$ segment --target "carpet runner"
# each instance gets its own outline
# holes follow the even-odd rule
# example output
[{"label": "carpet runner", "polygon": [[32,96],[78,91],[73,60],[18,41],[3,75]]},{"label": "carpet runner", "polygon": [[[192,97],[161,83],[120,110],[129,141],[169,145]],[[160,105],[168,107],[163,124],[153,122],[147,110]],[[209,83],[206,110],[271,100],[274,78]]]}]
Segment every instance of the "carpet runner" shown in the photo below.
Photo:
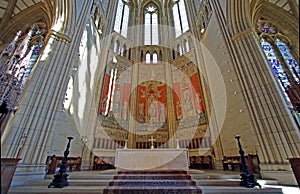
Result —
[{"label": "carpet runner", "polygon": [[171,194],[169,193],[176,194],[195,194],[202,193],[201,188],[197,187],[195,181],[192,180],[190,175],[188,175],[186,171],[176,170],[165,170],[161,171],[118,171],[118,173],[109,184],[109,186],[104,189],[103,193],[106,194],[149,194],[147,193],[156,194]]}]

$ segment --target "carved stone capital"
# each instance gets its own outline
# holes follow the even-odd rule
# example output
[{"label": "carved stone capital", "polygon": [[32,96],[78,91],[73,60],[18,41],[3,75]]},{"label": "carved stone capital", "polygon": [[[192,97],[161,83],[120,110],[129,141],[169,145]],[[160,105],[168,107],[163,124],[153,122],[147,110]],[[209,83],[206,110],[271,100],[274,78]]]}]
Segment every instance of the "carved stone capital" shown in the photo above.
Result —
[{"label": "carved stone capital", "polygon": [[251,28],[247,29],[234,35],[233,37],[232,35],[232,40],[235,41],[239,41],[248,37],[254,34],[255,32],[254,33],[253,29],[249,29]]},{"label": "carved stone capital", "polygon": [[55,38],[56,40],[61,41],[68,43],[72,42],[71,41],[71,38],[70,37],[66,35],[51,29],[52,30],[49,30],[48,36],[51,37]]}]

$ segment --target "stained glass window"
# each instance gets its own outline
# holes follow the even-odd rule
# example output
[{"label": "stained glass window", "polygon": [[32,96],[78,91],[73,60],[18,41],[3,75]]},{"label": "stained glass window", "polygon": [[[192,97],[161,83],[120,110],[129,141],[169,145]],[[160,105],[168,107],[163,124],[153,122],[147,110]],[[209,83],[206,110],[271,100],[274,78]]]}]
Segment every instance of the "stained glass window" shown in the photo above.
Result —
[{"label": "stained glass window", "polygon": [[300,70],[298,65],[295,59],[293,59],[292,54],[291,56],[290,51],[286,44],[279,39],[275,39],[277,40],[275,42],[279,50],[285,61],[288,66],[289,70],[291,73],[296,82],[299,82]]},{"label": "stained glass window", "polygon": [[[278,80],[283,91],[285,90],[285,88],[289,87],[291,84],[288,79],[288,77],[286,73],[277,56],[275,55],[274,50],[272,45],[263,38],[261,40],[261,45],[269,61],[269,63],[273,70]],[[289,103],[290,106],[290,101],[287,95],[286,95],[288,103]]]},{"label": "stained glass window", "polygon": [[259,19],[257,27],[261,45],[263,50],[276,77],[283,92],[288,107],[295,118],[295,119],[300,125],[300,106],[299,99],[300,79],[300,71],[299,66],[291,52],[287,38],[279,32],[278,28],[270,22],[263,19]]}]

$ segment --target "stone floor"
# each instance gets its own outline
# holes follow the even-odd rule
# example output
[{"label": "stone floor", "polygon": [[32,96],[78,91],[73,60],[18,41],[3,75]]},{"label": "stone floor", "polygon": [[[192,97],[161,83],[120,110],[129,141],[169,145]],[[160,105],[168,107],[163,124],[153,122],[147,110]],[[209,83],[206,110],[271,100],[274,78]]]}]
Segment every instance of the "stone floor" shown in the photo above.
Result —
[{"label": "stone floor", "polygon": [[[263,187],[260,189],[257,187],[251,189],[239,186],[240,178],[239,172],[224,171],[212,170],[207,170],[203,171],[199,170],[189,170],[188,173],[191,177],[196,183],[196,185],[202,189],[202,193],[208,194],[209,193],[220,193],[224,194],[243,193],[270,193],[274,194],[278,193],[289,194],[293,194],[300,193],[299,187],[294,186],[287,186],[279,185],[276,180],[262,180],[258,179],[258,183]],[[47,175],[44,180],[29,183],[27,186],[15,186],[10,188],[8,194],[23,194],[27,193],[34,194],[40,194],[55,193],[64,194],[62,193],[77,194],[102,193],[109,183],[117,173],[116,170],[109,170],[105,171],[88,171],[72,172],[68,172],[69,176],[68,180],[69,182],[69,186],[62,188],[48,188],[48,186],[52,181],[54,175]]]}]

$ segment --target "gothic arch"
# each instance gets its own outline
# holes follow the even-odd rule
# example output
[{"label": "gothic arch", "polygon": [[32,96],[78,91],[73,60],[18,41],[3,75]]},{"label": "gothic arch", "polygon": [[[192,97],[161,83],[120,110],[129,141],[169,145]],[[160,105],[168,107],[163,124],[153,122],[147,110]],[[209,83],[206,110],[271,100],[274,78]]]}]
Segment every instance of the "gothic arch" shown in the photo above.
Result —
[{"label": "gothic arch", "polygon": [[278,27],[279,31],[283,33],[286,37],[288,39],[295,44],[295,50],[298,51],[298,56],[299,54],[299,24],[297,18],[283,9],[271,3],[264,1],[260,0],[258,1],[254,1],[249,5],[250,11],[250,16],[253,27],[256,27],[257,20],[261,17],[271,22],[277,27]]},{"label": "gothic arch", "polygon": [[3,23],[3,27],[0,32],[1,41],[5,44],[1,45],[0,50],[3,46],[5,47],[14,37],[17,31],[21,30],[23,32],[27,31],[33,24],[38,23],[45,23],[47,29],[50,29],[51,26],[53,21],[52,22],[53,17],[54,9],[50,3],[49,4],[40,2],[30,7],[16,15],[12,17],[8,16],[10,18],[8,22],[4,25]]},{"label": "gothic arch", "polygon": [[157,0],[145,0],[141,3],[141,7],[143,11],[145,7],[146,6],[150,3],[152,3],[156,5],[160,11],[162,10],[162,6],[161,3],[162,5],[161,1]]},{"label": "gothic arch", "polygon": [[162,6],[160,1],[156,0],[146,0],[142,2],[141,5],[141,9],[142,11],[140,13],[140,18],[143,18],[142,20],[142,24],[144,24],[144,17],[145,12],[144,11],[147,5],[151,4],[151,3],[155,5],[158,9],[157,14],[158,12],[157,16],[158,14],[158,22],[161,23],[161,18],[163,14],[163,11]]}]

